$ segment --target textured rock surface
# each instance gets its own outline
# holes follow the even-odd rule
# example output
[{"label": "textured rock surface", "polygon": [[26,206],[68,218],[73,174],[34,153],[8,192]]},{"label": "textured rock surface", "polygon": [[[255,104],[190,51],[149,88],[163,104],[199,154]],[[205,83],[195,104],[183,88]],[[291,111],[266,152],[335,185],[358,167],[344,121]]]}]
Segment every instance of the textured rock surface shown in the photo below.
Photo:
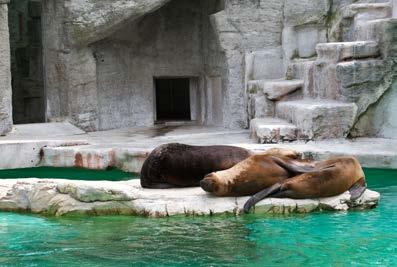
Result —
[{"label": "textured rock surface", "polygon": [[[93,182],[58,180],[41,180],[33,179],[9,180],[3,180],[0,184],[0,211],[20,211],[59,216],[77,214],[100,215],[120,214],[154,216],[191,215],[209,215],[226,213],[235,214],[241,213],[242,208],[248,197],[234,198],[220,198],[208,195],[200,188],[157,190],[142,189],[139,184],[139,180],[133,180],[125,182]],[[260,202],[256,205],[255,213],[275,213],[279,214],[296,213],[305,213],[323,210],[345,211],[351,209],[364,209],[376,207],[380,198],[379,193],[367,190],[355,203],[350,202],[350,193],[347,192],[341,195],[329,198],[301,200],[283,199],[267,199]]]},{"label": "textured rock surface", "polygon": [[251,120],[250,128],[251,136],[252,137],[258,140],[259,143],[277,143],[285,141],[292,141],[297,139],[297,130],[296,126],[292,125],[292,124],[282,120],[274,118],[271,118],[258,118]]},{"label": "textured rock surface", "polygon": [[343,138],[347,136],[354,123],[357,111],[357,106],[353,103],[345,103],[333,101],[315,100],[299,100],[297,101],[287,101],[278,103],[276,107],[276,114],[279,118],[283,118],[297,126],[299,132],[297,136],[301,138],[312,139]]},{"label": "textured rock surface", "polygon": [[248,82],[248,89],[251,93],[252,91],[262,93],[270,100],[279,100],[283,97],[297,90],[302,88],[303,84],[303,80],[253,80]]},{"label": "textured rock surface", "polygon": [[0,135],[6,134],[11,130],[12,126],[12,96],[11,87],[10,54],[9,38],[8,19],[8,12],[7,5],[8,1],[1,0],[0,3]]}]

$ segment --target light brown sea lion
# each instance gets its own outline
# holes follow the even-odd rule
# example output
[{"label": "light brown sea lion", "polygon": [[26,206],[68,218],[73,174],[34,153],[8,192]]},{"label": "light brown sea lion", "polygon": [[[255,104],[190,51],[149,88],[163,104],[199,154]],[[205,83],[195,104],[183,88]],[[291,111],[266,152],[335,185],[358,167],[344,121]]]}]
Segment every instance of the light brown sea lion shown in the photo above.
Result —
[{"label": "light brown sea lion", "polygon": [[287,179],[303,173],[308,172],[313,170],[313,166],[309,163],[298,160],[298,153],[292,150],[284,149],[272,149],[262,154],[254,155],[239,163],[229,169],[208,174],[200,183],[201,187],[206,191],[218,196],[239,196],[252,195],[260,191],[277,183],[280,183]]},{"label": "light brown sea lion", "polygon": [[165,189],[166,188],[199,186],[199,182],[203,179],[206,174],[216,171],[228,169],[238,163],[252,155],[253,152],[243,148],[231,146],[193,146],[175,143],[171,143],[160,146],[153,150],[143,165],[140,178],[142,187],[147,188]]},{"label": "light brown sea lion", "polygon": [[268,197],[301,199],[327,197],[339,195],[349,190],[351,194],[351,200],[356,200],[364,193],[366,186],[365,175],[359,162],[355,157],[344,157],[334,159],[315,162],[313,166],[315,170],[310,172],[301,174],[289,179],[277,183],[263,190],[256,194],[248,200],[244,207],[244,211],[247,212],[257,203],[261,200]]}]

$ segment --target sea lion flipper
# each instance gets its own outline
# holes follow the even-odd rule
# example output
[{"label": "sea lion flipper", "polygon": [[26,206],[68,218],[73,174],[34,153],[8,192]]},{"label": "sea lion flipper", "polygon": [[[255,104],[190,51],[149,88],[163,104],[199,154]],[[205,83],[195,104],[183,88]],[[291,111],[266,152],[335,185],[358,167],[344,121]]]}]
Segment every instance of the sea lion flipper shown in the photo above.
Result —
[{"label": "sea lion flipper", "polygon": [[305,173],[308,173],[318,171],[318,170],[311,166],[303,165],[298,165],[292,161],[286,161],[280,158],[276,157],[271,157],[274,162],[286,170],[294,176]]},{"label": "sea lion flipper", "polygon": [[367,187],[366,184],[365,180],[362,178],[354,184],[349,190],[349,191],[351,195],[350,199],[351,201],[355,201],[362,196],[362,195],[365,191]]},{"label": "sea lion flipper", "polygon": [[281,185],[282,184],[278,183],[272,186],[265,189],[257,193],[253,196],[245,203],[244,207],[244,211],[245,213],[249,213],[250,209],[254,206],[260,201],[265,198],[270,196],[280,191],[281,187]]}]

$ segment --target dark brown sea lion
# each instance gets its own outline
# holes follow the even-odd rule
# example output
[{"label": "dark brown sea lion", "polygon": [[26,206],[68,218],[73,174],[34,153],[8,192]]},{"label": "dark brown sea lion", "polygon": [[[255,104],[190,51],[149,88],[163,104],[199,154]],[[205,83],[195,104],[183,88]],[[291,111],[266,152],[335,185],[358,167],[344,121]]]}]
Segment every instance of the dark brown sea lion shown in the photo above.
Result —
[{"label": "dark brown sea lion", "polygon": [[257,203],[261,200],[268,197],[301,199],[327,197],[339,195],[349,190],[351,194],[351,200],[356,200],[364,193],[366,186],[365,175],[359,162],[355,157],[345,157],[334,159],[316,162],[313,166],[315,170],[310,172],[301,174],[289,179],[277,183],[263,190],[256,194],[248,200],[244,207],[244,211],[247,212]]},{"label": "dark brown sea lion", "polygon": [[206,174],[216,171],[223,170],[230,168],[253,154],[254,153],[244,148],[229,146],[193,146],[175,143],[171,143],[160,146],[153,150],[143,165],[140,178],[142,187],[147,188],[163,189],[170,188],[199,186],[199,182],[203,179]]},{"label": "dark brown sea lion", "polygon": [[300,174],[313,170],[313,166],[306,162],[303,162],[297,159],[298,155],[295,151],[286,149],[272,149],[262,154],[254,155],[239,163],[229,169],[208,174],[200,183],[201,187],[206,191],[218,196],[239,196],[252,195],[264,189]]}]

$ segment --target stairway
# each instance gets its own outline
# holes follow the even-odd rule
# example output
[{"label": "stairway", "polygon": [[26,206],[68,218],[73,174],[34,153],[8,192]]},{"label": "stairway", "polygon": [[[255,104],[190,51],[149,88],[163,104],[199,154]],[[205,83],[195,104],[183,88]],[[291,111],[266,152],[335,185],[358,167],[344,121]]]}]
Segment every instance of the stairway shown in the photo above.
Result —
[{"label": "stairway", "polygon": [[350,24],[345,24],[343,36],[343,42],[320,43],[316,45],[317,59],[293,59],[288,66],[288,70],[284,79],[270,80],[269,79],[248,81],[247,86],[249,97],[249,114],[252,118],[250,126],[251,137],[256,139],[259,143],[274,143],[298,140],[316,140],[347,137],[357,118],[364,110],[365,106],[362,102],[359,89],[356,85],[363,82],[377,81],[380,72],[373,69],[384,67],[384,63],[381,58],[379,45],[376,40],[378,39],[375,24],[391,16],[391,5],[387,3],[364,3],[360,4],[352,4],[344,8],[342,12],[342,19],[347,19]]}]

